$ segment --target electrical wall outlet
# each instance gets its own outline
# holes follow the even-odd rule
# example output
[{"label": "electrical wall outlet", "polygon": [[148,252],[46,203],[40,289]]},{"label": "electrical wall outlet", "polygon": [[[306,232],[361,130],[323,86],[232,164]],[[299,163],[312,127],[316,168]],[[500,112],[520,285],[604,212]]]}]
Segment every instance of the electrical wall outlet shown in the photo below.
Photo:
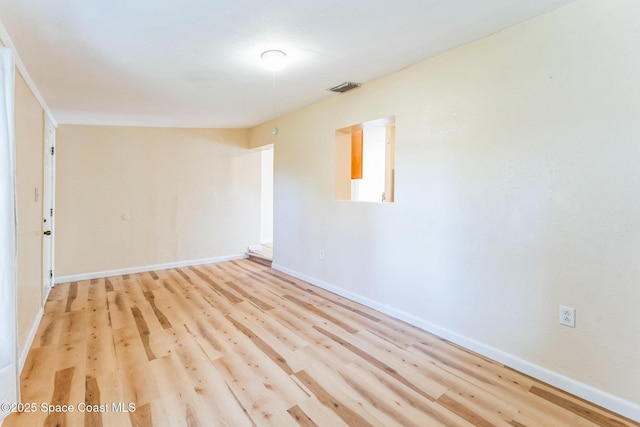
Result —
[{"label": "electrical wall outlet", "polygon": [[324,259],[325,261],[325,252],[324,250],[320,250],[319,257],[319,259],[323,261]]},{"label": "electrical wall outlet", "polygon": [[559,320],[560,324],[571,327],[575,328],[575,308],[560,305],[559,316]]}]

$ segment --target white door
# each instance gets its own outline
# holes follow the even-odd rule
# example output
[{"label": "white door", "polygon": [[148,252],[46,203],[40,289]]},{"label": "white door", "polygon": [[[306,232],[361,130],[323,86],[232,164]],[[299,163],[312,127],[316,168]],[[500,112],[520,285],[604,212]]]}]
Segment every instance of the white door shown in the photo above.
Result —
[{"label": "white door", "polygon": [[55,176],[55,129],[48,116],[45,125],[44,154],[44,180],[43,203],[43,284],[42,303],[45,303],[50,290],[53,285],[54,269],[54,198]]}]

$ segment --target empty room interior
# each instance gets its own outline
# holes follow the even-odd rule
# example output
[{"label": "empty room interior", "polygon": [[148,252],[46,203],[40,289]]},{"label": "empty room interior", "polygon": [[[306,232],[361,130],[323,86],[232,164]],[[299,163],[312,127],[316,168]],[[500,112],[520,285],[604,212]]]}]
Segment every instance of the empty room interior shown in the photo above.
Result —
[{"label": "empty room interior", "polygon": [[640,426],[640,2],[636,0],[341,1],[120,1],[8,0],[0,3],[1,141],[0,424],[5,426]]}]

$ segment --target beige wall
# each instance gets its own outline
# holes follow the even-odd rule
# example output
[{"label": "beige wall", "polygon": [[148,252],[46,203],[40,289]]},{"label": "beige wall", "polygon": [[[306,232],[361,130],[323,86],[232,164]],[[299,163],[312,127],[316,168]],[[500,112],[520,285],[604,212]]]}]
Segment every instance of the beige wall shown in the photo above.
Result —
[{"label": "beige wall", "polygon": [[[640,2],[632,0],[581,1],[363,86],[357,90],[329,98],[278,119],[275,146],[275,210],[274,243],[277,265],[381,306],[422,324],[568,377],[640,405],[640,316],[640,143]],[[396,115],[396,197],[393,205],[335,201],[335,129],[391,115]],[[557,322],[560,303],[577,308],[577,328],[566,328]],[[271,122],[251,129],[251,145],[259,145],[270,139]],[[326,252],[326,260],[319,260],[320,249]]]},{"label": "beige wall", "polygon": [[[42,213],[44,116],[42,108],[27,85],[21,74],[17,70],[15,85],[15,128],[16,150],[16,175],[18,227],[18,314],[19,354],[23,352],[29,334],[34,324],[38,319],[38,313],[42,306],[43,279],[42,270]],[[34,196],[37,188],[38,199]]]},{"label": "beige wall", "polygon": [[260,152],[247,150],[248,130],[219,130],[60,125],[57,133],[56,220],[56,277],[242,254],[248,245],[260,242]]}]

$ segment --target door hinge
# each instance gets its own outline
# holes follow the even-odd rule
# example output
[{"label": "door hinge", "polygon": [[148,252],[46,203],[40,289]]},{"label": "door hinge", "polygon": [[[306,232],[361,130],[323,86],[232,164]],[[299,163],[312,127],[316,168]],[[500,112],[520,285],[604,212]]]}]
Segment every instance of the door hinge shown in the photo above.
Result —
[{"label": "door hinge", "polygon": [[54,148],[52,145],[51,150],[51,155],[54,155]]},{"label": "door hinge", "polygon": [[52,270],[49,270],[49,277],[50,279],[53,278],[53,274]]},{"label": "door hinge", "polygon": [[53,217],[53,208],[51,208],[50,211],[50,217]]}]

